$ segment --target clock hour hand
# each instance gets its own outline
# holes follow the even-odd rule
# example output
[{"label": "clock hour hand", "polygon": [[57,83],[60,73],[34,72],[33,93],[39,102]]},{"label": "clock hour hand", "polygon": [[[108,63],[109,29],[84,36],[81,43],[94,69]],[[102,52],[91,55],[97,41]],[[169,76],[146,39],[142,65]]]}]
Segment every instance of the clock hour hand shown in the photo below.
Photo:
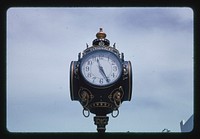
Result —
[{"label": "clock hour hand", "polygon": [[110,81],[106,75],[104,71],[102,66],[100,64],[99,59],[97,59],[97,63],[98,63],[99,70],[102,75],[106,80],[108,83]]}]

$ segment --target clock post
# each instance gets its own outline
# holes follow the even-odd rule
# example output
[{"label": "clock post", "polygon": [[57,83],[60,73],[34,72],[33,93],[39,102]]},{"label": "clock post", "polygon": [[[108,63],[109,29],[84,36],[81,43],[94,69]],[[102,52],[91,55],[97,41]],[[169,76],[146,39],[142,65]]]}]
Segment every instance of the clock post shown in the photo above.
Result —
[{"label": "clock post", "polygon": [[90,113],[95,114],[94,119],[94,124],[97,125],[97,131],[100,133],[104,133],[106,129],[105,127],[108,123],[109,118],[106,114],[111,114],[112,117],[115,118],[119,115],[119,108],[123,101],[130,101],[132,94],[132,72],[131,61],[124,61],[124,54],[119,52],[116,48],[115,44],[112,46],[110,46],[110,41],[106,39],[106,35],[101,27],[100,30],[96,35],[96,39],[93,40],[91,47],[87,47],[83,52],[78,54],[78,61],[72,61],[70,67],[70,92],[71,100],[75,101],[79,101],[83,108],[82,112],[85,117],[89,117]]}]

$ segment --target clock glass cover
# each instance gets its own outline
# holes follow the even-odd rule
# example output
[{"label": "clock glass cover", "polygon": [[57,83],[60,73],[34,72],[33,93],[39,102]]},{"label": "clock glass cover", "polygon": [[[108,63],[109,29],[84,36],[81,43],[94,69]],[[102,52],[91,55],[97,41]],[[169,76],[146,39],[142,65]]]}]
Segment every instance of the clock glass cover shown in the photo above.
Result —
[{"label": "clock glass cover", "polygon": [[89,83],[93,85],[100,86],[107,86],[112,84],[118,80],[121,74],[122,70],[122,68],[120,60],[116,55],[106,50],[96,50],[98,51],[94,51],[84,57],[83,58],[81,62],[81,72],[85,80]]}]

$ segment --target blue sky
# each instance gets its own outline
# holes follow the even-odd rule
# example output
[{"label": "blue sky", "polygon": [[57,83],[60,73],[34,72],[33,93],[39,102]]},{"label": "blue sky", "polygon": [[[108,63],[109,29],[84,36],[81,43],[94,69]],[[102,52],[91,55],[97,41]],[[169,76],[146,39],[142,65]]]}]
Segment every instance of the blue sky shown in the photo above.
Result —
[{"label": "blue sky", "polygon": [[180,121],[188,119],[193,113],[193,13],[192,9],[186,7],[168,8],[134,8],[130,7],[124,8],[105,8],[10,8],[7,12],[7,117],[7,129],[11,132],[96,132],[96,127],[93,121],[93,113],[86,119],[82,114],[82,107],[79,102],[70,100],[69,77],[69,69],[71,61],[76,61],[78,57],[78,53],[83,51],[86,47],[86,42],[91,46],[97,32],[101,26],[112,44],[116,43],[116,48],[125,55],[125,60],[131,61],[133,70],[133,87],[132,98],[130,102],[124,102],[119,109],[121,114],[116,118],[112,118],[109,113],[110,120],[106,128],[106,132],[160,132],[165,128],[169,129],[173,132],[180,132]]}]

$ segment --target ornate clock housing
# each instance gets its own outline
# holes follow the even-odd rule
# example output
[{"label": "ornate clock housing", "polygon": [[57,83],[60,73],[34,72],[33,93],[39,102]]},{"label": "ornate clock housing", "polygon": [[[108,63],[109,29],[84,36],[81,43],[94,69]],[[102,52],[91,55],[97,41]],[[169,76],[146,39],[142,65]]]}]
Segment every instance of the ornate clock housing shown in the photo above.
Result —
[{"label": "ornate clock housing", "polygon": [[[116,48],[114,43],[113,47],[110,46],[110,40],[106,39],[106,35],[100,27],[100,31],[96,35],[97,39],[93,40],[91,47],[87,47],[83,52],[78,54],[78,61],[72,61],[70,67],[70,95],[72,100],[76,100],[80,102],[83,107],[83,116],[88,117],[90,113],[96,114],[94,121],[97,126],[98,132],[105,132],[105,125],[107,124],[109,117],[106,115],[110,113],[113,117],[117,117],[119,113],[119,108],[123,101],[130,101],[132,93],[132,70],[130,61],[124,61],[124,54],[119,52]],[[114,115],[113,111],[116,111],[116,115]]]}]

